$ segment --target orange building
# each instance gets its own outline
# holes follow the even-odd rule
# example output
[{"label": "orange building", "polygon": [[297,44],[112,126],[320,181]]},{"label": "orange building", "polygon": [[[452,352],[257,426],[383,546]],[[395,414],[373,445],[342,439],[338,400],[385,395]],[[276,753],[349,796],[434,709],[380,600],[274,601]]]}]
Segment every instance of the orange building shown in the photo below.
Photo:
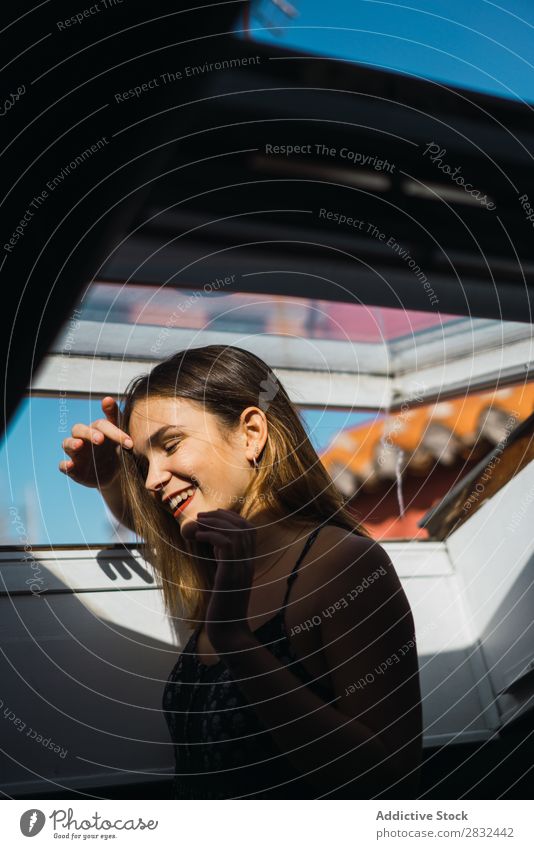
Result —
[{"label": "orange building", "polygon": [[381,414],[371,421],[341,432],[321,456],[322,462],[345,495],[350,498],[349,505],[376,538],[427,538],[428,532],[416,524],[480,459],[500,442],[534,410],[534,383],[471,395],[421,406],[412,406],[387,415]]}]

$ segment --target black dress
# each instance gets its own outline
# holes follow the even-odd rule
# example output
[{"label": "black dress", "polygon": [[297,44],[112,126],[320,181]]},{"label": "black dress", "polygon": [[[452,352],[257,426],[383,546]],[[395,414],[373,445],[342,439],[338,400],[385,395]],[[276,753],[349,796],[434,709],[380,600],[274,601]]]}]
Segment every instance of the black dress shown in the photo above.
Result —
[{"label": "black dress", "polygon": [[[162,706],[174,746],[176,766],[172,799],[220,799],[245,798],[309,799],[318,797],[317,790],[302,777],[276,745],[274,740],[234,680],[224,660],[208,665],[201,663],[195,654],[200,625],[192,634],[169,677],[164,690]],[[297,569],[320,530],[316,528],[309,536],[302,552],[289,576],[282,608],[269,620],[254,632],[257,639],[326,703],[336,701],[326,672],[326,681],[314,678],[295,655],[285,628],[284,615],[292,582],[297,576]]]}]

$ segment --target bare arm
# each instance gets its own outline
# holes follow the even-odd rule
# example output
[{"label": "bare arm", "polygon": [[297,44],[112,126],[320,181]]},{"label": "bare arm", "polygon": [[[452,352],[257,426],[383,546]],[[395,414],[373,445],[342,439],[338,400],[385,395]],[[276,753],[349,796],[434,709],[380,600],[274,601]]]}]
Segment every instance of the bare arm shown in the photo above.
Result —
[{"label": "bare arm", "polygon": [[59,462],[59,470],[81,485],[98,489],[111,512],[119,521],[131,530],[135,530],[128,508],[123,501],[119,478],[119,451],[131,449],[133,443],[128,434],[118,428],[118,405],[111,396],[106,396],[101,403],[105,418],[98,419],[89,425],[78,423],[72,427],[71,436],[63,440],[62,446],[69,459]]},{"label": "bare arm", "polygon": [[135,528],[129,511],[123,500],[119,479],[117,478],[106,486],[100,486],[99,489],[101,495],[110,511],[120,523],[129,529],[135,532]]}]

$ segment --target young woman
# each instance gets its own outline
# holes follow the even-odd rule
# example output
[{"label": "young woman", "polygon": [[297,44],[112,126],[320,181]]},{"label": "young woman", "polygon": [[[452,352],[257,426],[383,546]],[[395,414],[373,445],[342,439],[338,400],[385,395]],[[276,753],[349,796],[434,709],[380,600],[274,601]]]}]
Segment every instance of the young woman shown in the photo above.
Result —
[{"label": "young woman", "polygon": [[98,486],[112,511],[144,540],[162,582],[166,609],[171,616],[184,618],[195,629],[165,683],[162,705],[175,750],[174,798],[416,798],[418,794],[422,731],[419,674],[412,613],[401,583],[384,549],[357,523],[311,445],[298,412],[271,369],[259,357],[237,347],[212,345],[177,353],[128,385],[121,415],[112,397],[101,402],[107,418],[75,427],[63,446],[70,459],[59,464],[62,471],[85,485]]}]

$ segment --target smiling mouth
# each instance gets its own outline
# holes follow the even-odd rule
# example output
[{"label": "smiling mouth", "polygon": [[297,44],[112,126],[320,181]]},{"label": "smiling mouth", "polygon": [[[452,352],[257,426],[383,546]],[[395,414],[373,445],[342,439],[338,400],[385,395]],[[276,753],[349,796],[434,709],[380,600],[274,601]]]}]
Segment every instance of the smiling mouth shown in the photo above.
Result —
[{"label": "smiling mouth", "polygon": [[189,496],[186,500],[181,502],[177,508],[173,512],[173,516],[176,517],[190,504],[195,496],[196,492],[196,488],[192,495]]}]

